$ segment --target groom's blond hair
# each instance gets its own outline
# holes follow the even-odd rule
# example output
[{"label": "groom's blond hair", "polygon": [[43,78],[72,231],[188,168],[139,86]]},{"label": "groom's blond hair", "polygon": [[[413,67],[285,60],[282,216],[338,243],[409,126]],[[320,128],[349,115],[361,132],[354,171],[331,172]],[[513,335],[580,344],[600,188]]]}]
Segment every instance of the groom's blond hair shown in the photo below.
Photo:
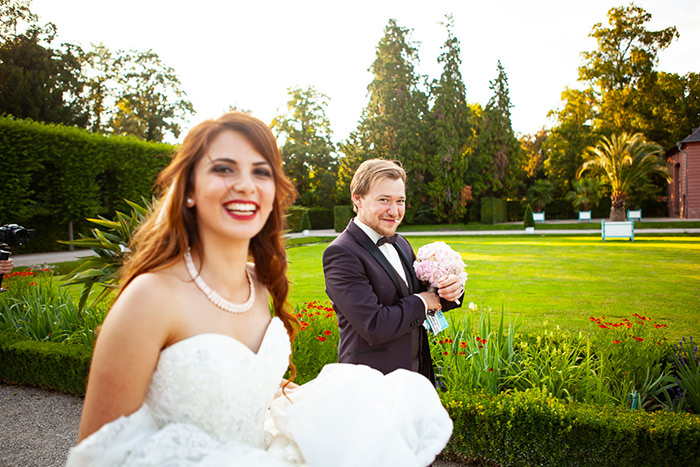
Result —
[{"label": "groom's blond hair", "polygon": [[[406,173],[400,162],[395,160],[375,159],[370,159],[361,163],[353,176],[350,186],[351,194],[351,198],[356,195],[361,196],[366,195],[374,184],[383,179],[388,178],[395,180],[400,179],[406,184]],[[356,213],[358,211],[353,202],[353,209]]]}]

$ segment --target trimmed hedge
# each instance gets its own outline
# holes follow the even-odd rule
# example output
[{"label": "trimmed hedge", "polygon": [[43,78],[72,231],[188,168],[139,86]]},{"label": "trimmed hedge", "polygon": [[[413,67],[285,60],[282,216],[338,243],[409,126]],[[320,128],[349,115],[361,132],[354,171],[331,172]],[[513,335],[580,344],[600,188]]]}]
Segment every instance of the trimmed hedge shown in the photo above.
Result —
[{"label": "trimmed hedge", "polygon": [[349,222],[354,216],[353,210],[351,206],[335,206],[333,211],[334,215],[334,224],[333,224],[335,232],[343,232],[347,226]]},{"label": "trimmed hedge", "polygon": [[133,137],[107,136],[72,127],[48,124],[8,117],[0,117],[0,171],[3,177],[0,186],[0,222],[5,223],[16,223],[28,228],[36,229],[36,236],[21,249],[22,253],[41,251],[51,251],[68,248],[57,244],[56,240],[68,240],[68,223],[73,222],[76,239],[79,231],[91,227],[84,219],[128,209],[124,199],[138,200],[142,197],[150,198],[156,175],[171,159],[175,147],[167,144],[146,142]]},{"label": "trimmed hedge", "polygon": [[507,203],[505,199],[488,197],[481,198],[481,223],[486,224],[493,224],[506,222],[508,218],[507,209]]},{"label": "trimmed hedge", "polygon": [[441,398],[454,423],[453,435],[447,446],[447,454],[454,453],[466,457],[483,459],[504,466],[540,465],[545,466],[596,466],[600,465],[669,466],[700,465],[700,416],[686,413],[648,412],[627,410],[581,403],[567,403],[551,397],[537,389],[509,394],[489,395],[481,393],[471,394],[442,393]]},{"label": "trimmed hedge", "polygon": [[[686,413],[647,412],[579,403],[567,403],[554,398],[539,390],[529,390],[524,392],[504,393],[496,395],[480,393],[459,394],[452,392],[441,393],[442,402],[454,423],[453,434],[441,458],[465,458],[502,466],[540,465],[545,466],[587,466],[610,465],[661,466],[700,466],[700,416]],[[30,341],[9,333],[1,333],[0,338],[0,380],[10,383],[40,386],[84,395],[92,349],[71,344]]]},{"label": "trimmed hedge", "polygon": [[307,213],[308,214],[311,227],[311,229],[317,230],[326,229],[330,229],[334,228],[334,218],[333,209],[327,208],[314,207],[312,208],[308,208]]},{"label": "trimmed hedge", "polygon": [[92,354],[92,349],[79,345],[51,342],[28,340],[10,333],[1,333],[0,338],[0,380],[9,383],[30,385],[49,388],[75,394],[84,395]]}]

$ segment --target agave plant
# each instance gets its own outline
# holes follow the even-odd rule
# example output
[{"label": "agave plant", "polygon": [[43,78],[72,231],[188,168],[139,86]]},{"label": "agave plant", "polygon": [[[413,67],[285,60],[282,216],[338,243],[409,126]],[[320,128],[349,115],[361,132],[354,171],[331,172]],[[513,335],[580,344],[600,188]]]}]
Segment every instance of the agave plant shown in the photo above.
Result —
[{"label": "agave plant", "polygon": [[142,198],[142,205],[126,200],[131,208],[131,215],[116,211],[114,220],[109,220],[102,217],[86,219],[102,228],[91,228],[91,236],[81,235],[80,239],[61,242],[63,243],[91,249],[98,255],[84,258],[75,269],[68,274],[68,280],[63,286],[84,284],[79,303],[79,311],[83,310],[93,287],[97,285],[103,288],[93,303],[100,301],[108,295],[118,286],[119,272],[130,253],[128,246],[136,229],[143,221],[150,210],[152,204]]}]

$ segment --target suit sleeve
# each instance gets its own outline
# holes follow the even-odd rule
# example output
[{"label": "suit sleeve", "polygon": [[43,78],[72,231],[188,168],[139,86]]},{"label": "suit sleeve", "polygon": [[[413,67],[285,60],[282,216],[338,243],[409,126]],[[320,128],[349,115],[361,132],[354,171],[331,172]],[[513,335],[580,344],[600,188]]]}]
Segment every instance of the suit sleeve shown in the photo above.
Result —
[{"label": "suit sleeve", "polygon": [[[327,293],[337,311],[345,317],[357,333],[371,345],[380,345],[407,334],[417,326],[421,326],[425,318],[424,304],[420,298],[414,295],[399,299],[395,286],[389,278],[372,281],[364,264],[356,254],[340,245],[331,244],[323,253],[323,266]],[[396,303],[384,304],[379,296],[387,297],[395,294]],[[387,274],[382,271],[376,274]]]}]

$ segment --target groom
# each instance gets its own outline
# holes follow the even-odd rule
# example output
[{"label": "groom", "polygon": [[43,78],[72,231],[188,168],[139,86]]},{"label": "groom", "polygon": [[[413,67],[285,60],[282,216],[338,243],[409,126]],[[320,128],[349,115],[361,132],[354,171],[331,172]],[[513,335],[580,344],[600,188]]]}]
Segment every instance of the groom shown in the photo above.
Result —
[{"label": "groom", "polygon": [[338,317],[340,337],[338,355],[340,363],[365,364],[386,374],[400,368],[419,372],[435,383],[426,331],[423,324],[428,314],[457,307],[455,301],[464,295],[464,286],[456,275],[445,276],[439,284],[438,294],[427,292],[418,280],[413,269],[414,253],[408,241],[395,233],[404,216],[406,200],[405,191],[406,174],[398,162],[379,159],[372,159],[362,163],[353,177],[350,188],[354,210],[357,214],[344,231],[324,250],[323,261],[326,290]]}]

